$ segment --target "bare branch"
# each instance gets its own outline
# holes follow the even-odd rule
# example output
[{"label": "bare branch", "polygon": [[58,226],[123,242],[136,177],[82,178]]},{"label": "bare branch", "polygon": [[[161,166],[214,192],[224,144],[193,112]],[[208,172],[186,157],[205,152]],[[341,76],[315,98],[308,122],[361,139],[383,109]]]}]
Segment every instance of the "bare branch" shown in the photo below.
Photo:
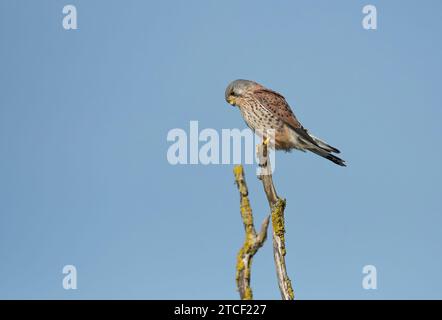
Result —
[{"label": "bare branch", "polygon": [[259,178],[262,182],[269,204],[271,210],[273,242],[273,250],[276,270],[280,292],[283,300],[294,300],[294,293],[291,282],[287,274],[285,259],[286,252],[285,243],[285,227],[284,212],[286,203],[285,199],[279,198],[273,183],[271,166],[266,142],[258,145],[258,154],[261,171]]},{"label": "bare branch", "polygon": [[240,194],[240,209],[245,231],[245,240],[242,247],[237,254],[236,275],[236,283],[242,300],[249,300],[253,299],[253,294],[250,286],[251,270],[251,266],[253,257],[266,240],[270,216],[266,217],[263,222],[259,233],[257,234],[254,226],[253,215],[248,196],[248,189],[245,179],[243,167],[240,165],[234,167],[235,180]]}]

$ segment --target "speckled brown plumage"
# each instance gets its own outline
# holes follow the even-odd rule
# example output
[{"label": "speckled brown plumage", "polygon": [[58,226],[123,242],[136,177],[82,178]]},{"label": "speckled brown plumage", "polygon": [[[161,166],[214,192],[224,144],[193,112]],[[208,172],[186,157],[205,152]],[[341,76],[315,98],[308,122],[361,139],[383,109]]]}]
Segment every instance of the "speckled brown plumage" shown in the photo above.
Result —
[{"label": "speckled brown plumage", "polygon": [[233,105],[238,106],[247,125],[253,130],[257,132],[264,132],[269,129],[275,130],[275,148],[278,150],[284,150],[289,151],[293,149],[297,149],[303,151],[311,151],[341,166],[345,166],[345,161],[332,154],[340,151],[310,134],[301,124],[296,117],[285,99],[282,95],[255,82],[246,80],[236,80],[228,85],[225,94],[226,101]]}]

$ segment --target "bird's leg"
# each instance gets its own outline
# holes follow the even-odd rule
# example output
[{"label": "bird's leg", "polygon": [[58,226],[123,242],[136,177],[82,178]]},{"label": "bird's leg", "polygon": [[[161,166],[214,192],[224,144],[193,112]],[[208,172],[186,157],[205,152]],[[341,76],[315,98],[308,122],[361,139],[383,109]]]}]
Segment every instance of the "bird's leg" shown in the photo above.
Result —
[{"label": "bird's leg", "polygon": [[265,161],[264,165],[267,166],[268,148],[270,140],[270,137],[263,136],[262,149],[262,155]]},{"label": "bird's leg", "polygon": [[[263,136],[262,139],[262,144],[266,146],[265,150],[266,149],[267,149],[268,146],[270,141],[270,137]],[[256,145],[256,148],[259,152],[260,147],[259,149],[260,144]]]},{"label": "bird's leg", "polygon": [[270,141],[270,138],[265,136],[263,136],[263,139],[262,144],[258,144],[257,147],[257,151],[259,162],[259,166],[262,168],[266,168],[267,166],[267,161],[268,145]]},{"label": "bird's leg", "polygon": [[263,144],[268,146],[269,142],[270,142],[270,137],[263,137]]}]

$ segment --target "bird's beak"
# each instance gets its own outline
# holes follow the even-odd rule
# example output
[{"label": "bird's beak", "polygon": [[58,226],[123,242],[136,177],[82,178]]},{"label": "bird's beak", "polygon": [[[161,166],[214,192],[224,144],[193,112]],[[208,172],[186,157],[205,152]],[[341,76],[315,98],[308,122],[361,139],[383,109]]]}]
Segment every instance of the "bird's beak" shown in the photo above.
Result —
[{"label": "bird's beak", "polygon": [[235,106],[236,100],[235,102],[235,97],[233,96],[229,96],[228,101],[228,103],[232,105],[233,106]]}]

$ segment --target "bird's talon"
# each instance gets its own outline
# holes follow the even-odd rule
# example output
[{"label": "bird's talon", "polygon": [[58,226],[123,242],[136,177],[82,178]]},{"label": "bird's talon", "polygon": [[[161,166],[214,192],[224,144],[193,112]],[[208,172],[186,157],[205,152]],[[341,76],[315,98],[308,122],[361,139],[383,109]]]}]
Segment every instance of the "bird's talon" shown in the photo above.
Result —
[{"label": "bird's talon", "polygon": [[259,163],[259,165],[258,163],[259,167],[263,168],[267,167],[267,161],[264,161],[264,163]]},{"label": "bird's talon", "polygon": [[264,145],[268,145],[270,141],[270,137],[268,137],[264,139],[263,142]]}]

